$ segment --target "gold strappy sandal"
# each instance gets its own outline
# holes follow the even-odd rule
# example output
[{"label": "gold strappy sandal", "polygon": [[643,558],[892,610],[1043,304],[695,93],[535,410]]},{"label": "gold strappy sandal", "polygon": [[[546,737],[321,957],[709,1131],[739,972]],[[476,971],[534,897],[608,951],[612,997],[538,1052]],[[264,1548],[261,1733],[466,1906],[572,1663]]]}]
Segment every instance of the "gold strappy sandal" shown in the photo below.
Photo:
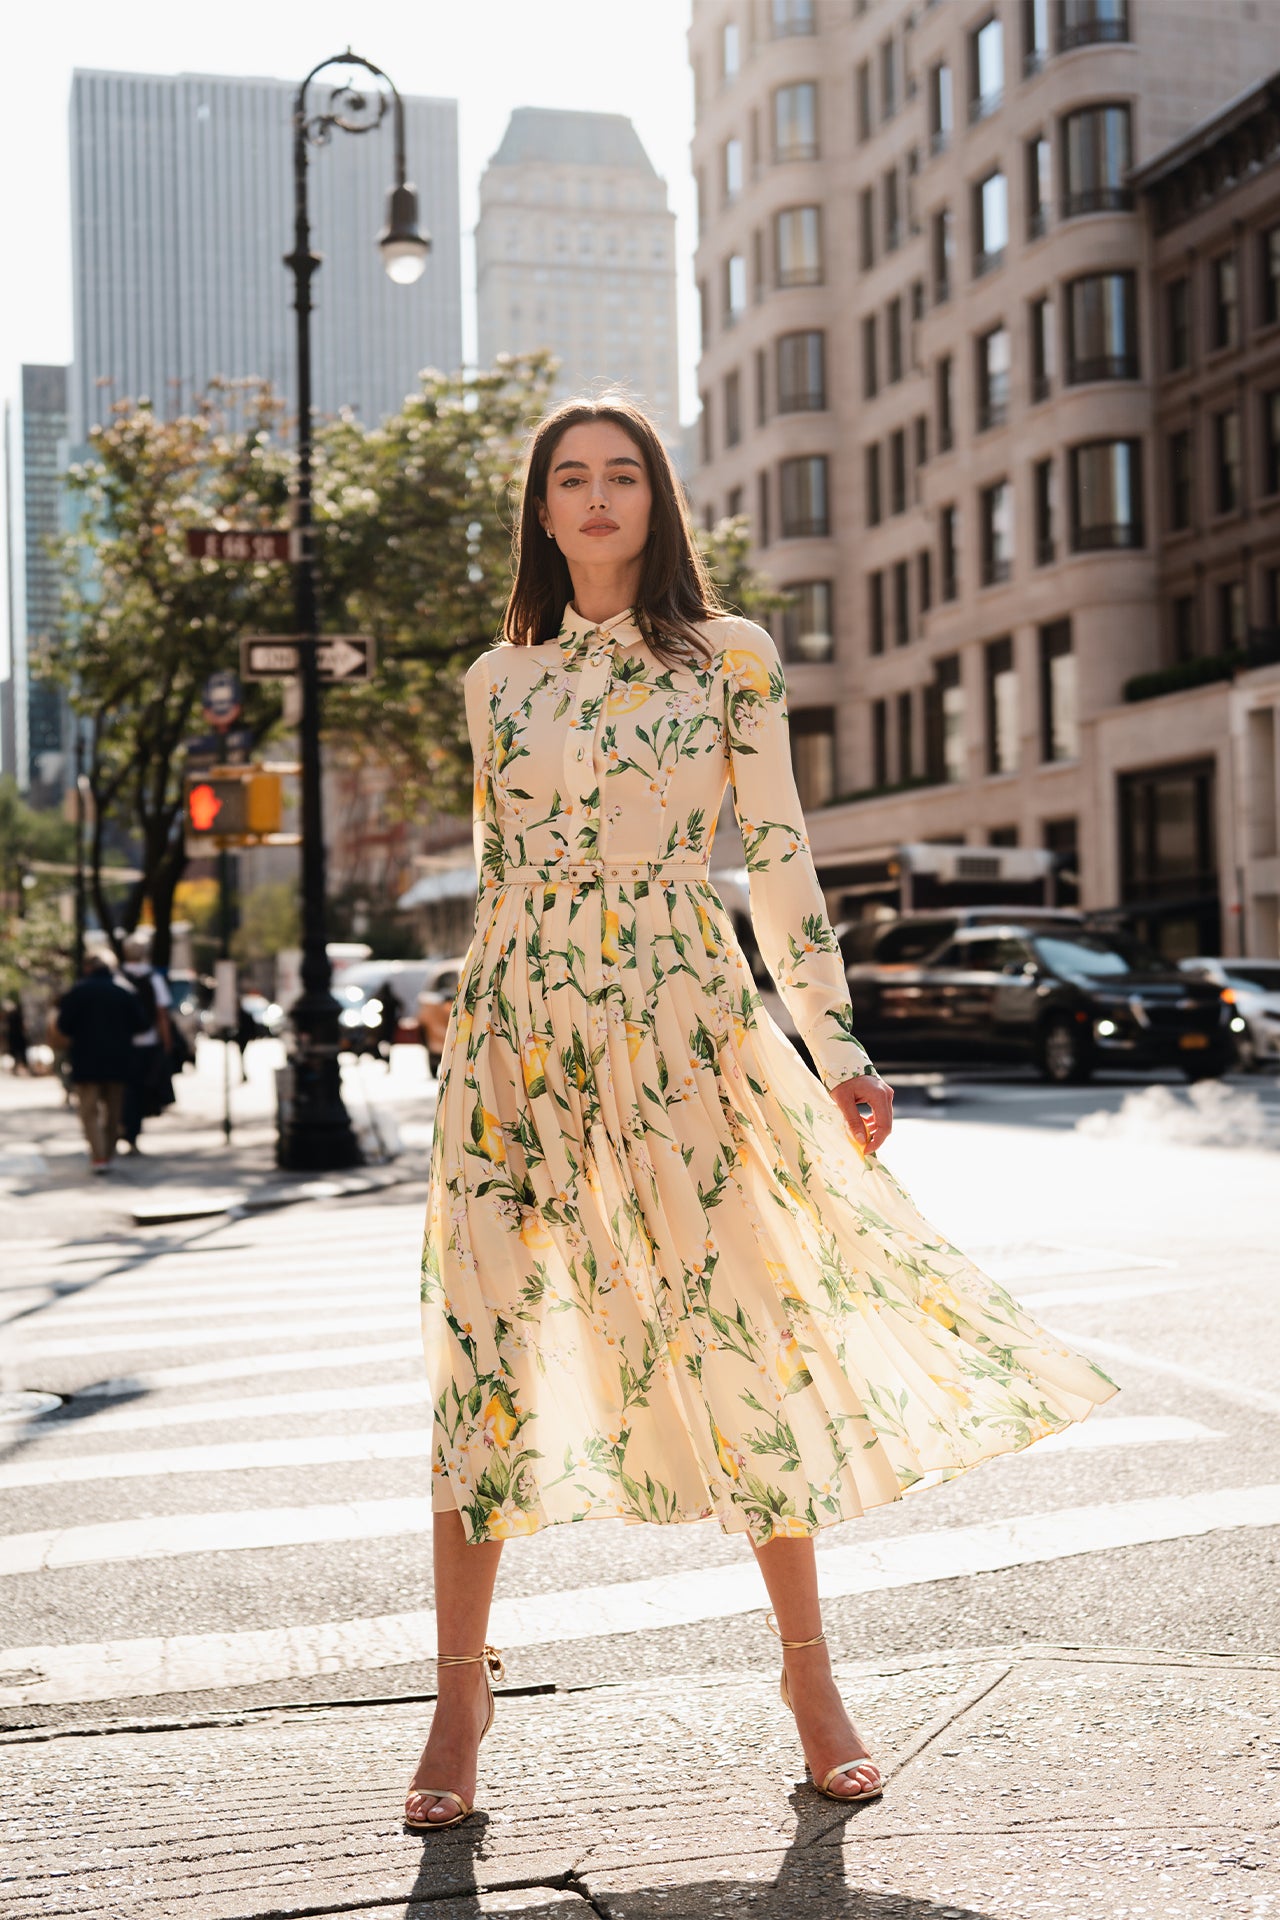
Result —
[{"label": "gold strappy sandal", "polygon": [[[465,1821],[474,1810],[460,1795],[449,1789],[428,1788],[410,1788],[406,1802],[405,1824],[416,1830],[445,1830]],[[499,1651],[487,1643],[480,1654],[468,1656],[436,1656],[436,1668],[483,1663],[488,1697],[488,1714],[480,1735],[482,1742],[493,1722],[495,1710],[493,1682],[505,1679],[505,1668]],[[409,1810],[409,1801],[430,1802],[438,1800],[452,1801],[459,1811],[446,1821],[412,1817]]]},{"label": "gold strappy sandal", "polygon": [[[806,1761],[806,1774],[813,1786],[823,1795],[842,1804],[850,1804],[879,1797],[883,1792],[883,1783],[878,1764],[865,1758],[839,1764],[828,1771],[820,1783],[814,1778]],[[876,1782],[864,1790],[854,1794],[831,1792],[832,1783],[844,1774],[874,1773]],[[779,1639],[783,1650],[807,1648],[825,1642],[825,1632],[804,1641],[789,1641],[782,1638],[775,1615],[771,1612],[767,1616],[767,1624]],[[784,1663],[780,1685],[780,1695],[783,1702],[794,1714]]]}]

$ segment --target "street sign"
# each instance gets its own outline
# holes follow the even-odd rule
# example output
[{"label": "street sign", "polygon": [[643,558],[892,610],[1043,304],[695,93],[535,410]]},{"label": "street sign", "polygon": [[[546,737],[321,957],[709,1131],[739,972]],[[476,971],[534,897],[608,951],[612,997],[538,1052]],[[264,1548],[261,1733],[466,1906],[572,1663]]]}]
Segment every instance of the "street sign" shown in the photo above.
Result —
[{"label": "street sign", "polygon": [[300,543],[296,530],[286,529],[262,530],[249,529],[235,530],[189,529],[185,532],[188,555],[200,559],[255,562],[264,561],[288,561],[300,558]]},{"label": "street sign", "polygon": [[[321,682],[328,684],[350,684],[372,681],[376,662],[375,643],[372,635],[328,636],[317,643],[317,667]],[[301,645],[313,643],[291,638],[242,635],[241,640],[241,673],[245,680],[291,679],[299,672]]]},{"label": "street sign", "polygon": [[202,712],[209,725],[219,731],[230,728],[239,717],[242,709],[242,692],[238,676],[232,670],[217,670],[207,678],[202,694]]}]

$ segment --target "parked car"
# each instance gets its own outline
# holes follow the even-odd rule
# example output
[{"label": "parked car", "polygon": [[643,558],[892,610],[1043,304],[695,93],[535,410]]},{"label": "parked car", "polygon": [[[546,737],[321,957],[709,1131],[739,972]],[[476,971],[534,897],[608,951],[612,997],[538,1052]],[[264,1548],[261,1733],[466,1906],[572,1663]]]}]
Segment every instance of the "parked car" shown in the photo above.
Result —
[{"label": "parked car", "polygon": [[1183,972],[1211,981],[1220,989],[1235,994],[1234,1016],[1230,1022],[1239,1066],[1248,1070],[1280,1062],[1280,961],[1217,957],[1192,957],[1179,962]]},{"label": "parked car", "polygon": [[1097,930],[1076,919],[1031,917],[967,926],[954,924],[955,916],[904,916],[883,931],[870,959],[847,967],[856,1031],[874,1058],[1032,1062],[1055,1084],[1086,1080],[1098,1067],[1177,1067],[1192,1081],[1220,1075],[1232,1063],[1231,1004],[1210,980],[1198,980],[1123,935]]},{"label": "parked car", "polygon": [[439,1073],[445,1036],[463,965],[462,957],[429,963],[431,971],[420,987],[417,997],[417,1014],[422,1042],[426,1046],[429,1070],[433,1076]]}]

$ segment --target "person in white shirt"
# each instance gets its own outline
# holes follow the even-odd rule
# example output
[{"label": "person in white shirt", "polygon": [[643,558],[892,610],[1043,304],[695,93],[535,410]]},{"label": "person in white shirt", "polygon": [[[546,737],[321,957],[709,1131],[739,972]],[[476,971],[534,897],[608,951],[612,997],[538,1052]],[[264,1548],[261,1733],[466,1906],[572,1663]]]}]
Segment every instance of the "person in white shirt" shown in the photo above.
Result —
[{"label": "person in white shirt", "polygon": [[123,1135],[129,1151],[136,1154],[144,1118],[154,1118],[174,1101],[169,1065],[172,1035],[170,1016],[172,998],[165,976],[150,964],[148,941],[136,935],[126,941],[122,979],[140,998],[148,1022],[133,1038],[133,1069],[126,1089],[123,1118]]}]

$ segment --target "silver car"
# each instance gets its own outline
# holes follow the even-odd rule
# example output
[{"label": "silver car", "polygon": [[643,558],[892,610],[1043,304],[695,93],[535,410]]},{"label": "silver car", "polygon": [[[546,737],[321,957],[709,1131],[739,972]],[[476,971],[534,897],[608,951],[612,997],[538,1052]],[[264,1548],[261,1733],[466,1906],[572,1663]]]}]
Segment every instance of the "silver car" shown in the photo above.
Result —
[{"label": "silver car", "polygon": [[1180,961],[1181,969],[1209,980],[1235,994],[1235,1011],[1231,1022],[1239,1065],[1246,1070],[1280,1064],[1280,960],[1196,956]]}]

